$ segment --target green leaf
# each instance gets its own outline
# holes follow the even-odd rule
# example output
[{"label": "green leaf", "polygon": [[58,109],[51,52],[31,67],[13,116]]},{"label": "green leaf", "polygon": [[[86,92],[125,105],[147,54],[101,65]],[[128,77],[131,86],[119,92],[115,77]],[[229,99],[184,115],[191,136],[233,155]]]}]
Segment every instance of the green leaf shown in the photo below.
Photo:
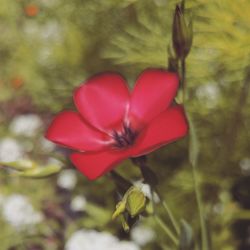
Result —
[{"label": "green leaf", "polygon": [[130,227],[126,219],[125,215],[122,214],[121,216],[121,220],[122,226],[125,232],[129,232],[130,228]]},{"label": "green leaf", "polygon": [[37,167],[37,164],[36,163],[32,161],[27,159],[25,159],[21,160],[12,162],[0,162],[0,166],[1,165],[5,166],[14,170],[23,171],[30,170],[28,169],[33,169]]},{"label": "green leaf", "polygon": [[112,216],[112,220],[116,219],[117,217],[123,213],[126,209],[126,201],[123,200],[121,201],[116,205],[116,209]]},{"label": "green leaf", "polygon": [[27,171],[17,173],[18,177],[19,176],[30,178],[43,178],[48,177],[55,174],[59,173],[61,171],[62,167],[58,165],[47,165],[49,166],[35,168],[33,169],[25,170]]},{"label": "green leaf", "polygon": [[193,236],[193,231],[191,227],[185,220],[181,220],[181,230],[180,235],[179,250],[194,250],[195,248],[195,246]]},{"label": "green leaf", "polygon": [[106,209],[105,209],[97,204],[89,202],[88,202],[85,209],[87,213],[89,218],[94,221],[96,227],[101,227],[105,225],[110,222],[111,213],[110,210]]}]

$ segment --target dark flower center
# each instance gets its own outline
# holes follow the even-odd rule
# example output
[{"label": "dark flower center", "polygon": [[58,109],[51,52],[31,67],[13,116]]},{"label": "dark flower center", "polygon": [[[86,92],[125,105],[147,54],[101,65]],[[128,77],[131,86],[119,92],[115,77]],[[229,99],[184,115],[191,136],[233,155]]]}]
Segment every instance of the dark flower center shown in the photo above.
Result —
[{"label": "dark flower center", "polygon": [[113,132],[112,136],[115,142],[114,141],[114,146],[117,148],[125,148],[131,146],[134,142],[137,136],[136,130],[135,132],[130,126],[124,124],[123,126],[123,130],[121,132],[113,131]]}]

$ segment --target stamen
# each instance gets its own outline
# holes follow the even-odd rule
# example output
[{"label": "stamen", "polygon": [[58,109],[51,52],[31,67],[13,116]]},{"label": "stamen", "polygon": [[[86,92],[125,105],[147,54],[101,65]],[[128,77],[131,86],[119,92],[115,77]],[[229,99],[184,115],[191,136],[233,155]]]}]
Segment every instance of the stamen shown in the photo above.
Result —
[{"label": "stamen", "polygon": [[134,142],[137,135],[138,134],[129,127],[129,126],[124,124],[123,126],[123,130],[121,132],[113,131],[112,138],[113,136],[114,142],[115,140],[114,146],[118,148],[125,148],[131,146]]}]

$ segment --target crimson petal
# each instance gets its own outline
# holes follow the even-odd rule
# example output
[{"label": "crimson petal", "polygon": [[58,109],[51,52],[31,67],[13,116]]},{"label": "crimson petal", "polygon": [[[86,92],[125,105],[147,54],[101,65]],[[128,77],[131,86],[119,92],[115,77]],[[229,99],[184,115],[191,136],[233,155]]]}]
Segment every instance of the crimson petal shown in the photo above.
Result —
[{"label": "crimson petal", "polygon": [[179,105],[171,107],[166,110],[153,120],[151,122],[141,133],[137,139],[136,143],[133,149],[133,156],[137,156],[146,154],[159,148],[164,145],[172,142],[186,135],[188,131],[188,124],[184,112],[183,107]]},{"label": "crimson petal", "polygon": [[88,179],[93,180],[103,175],[114,168],[120,162],[128,157],[128,151],[119,151],[112,150],[108,151],[104,151],[92,153],[75,153],[71,154],[71,160],[78,170],[84,174]]},{"label": "crimson petal", "polygon": [[103,133],[91,127],[83,121],[82,117],[78,113],[71,111],[65,111],[58,114],[54,119],[48,129],[46,133],[46,138],[56,143],[70,148],[75,149],[82,151],[92,151],[99,150],[105,147],[105,139],[107,136]]},{"label": "crimson petal", "polygon": [[169,72],[164,70],[154,69],[148,69],[143,72],[139,77],[134,88],[131,98],[130,109],[129,115],[131,120],[137,122],[141,122],[141,125],[145,125],[162,112],[171,104],[176,94],[178,87],[178,78],[177,74]]},{"label": "crimson petal", "polygon": [[99,75],[98,75],[91,78],[84,84],[77,88],[74,94],[74,98],[75,104],[78,110],[84,118],[87,121],[93,126],[103,131],[110,129],[121,123],[125,115],[126,110],[128,109],[129,103],[130,94],[125,80],[118,74],[112,73],[104,73]]}]

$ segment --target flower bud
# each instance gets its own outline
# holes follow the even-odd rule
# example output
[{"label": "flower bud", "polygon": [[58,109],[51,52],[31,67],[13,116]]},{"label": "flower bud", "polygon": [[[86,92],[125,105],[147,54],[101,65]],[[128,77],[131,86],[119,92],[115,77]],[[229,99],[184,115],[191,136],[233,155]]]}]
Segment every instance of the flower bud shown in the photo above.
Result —
[{"label": "flower bud", "polygon": [[184,12],[183,8],[180,7],[182,6],[177,5],[175,11],[173,22],[172,33],[173,46],[177,57],[180,59],[184,59],[188,54],[190,50],[192,45],[193,34],[192,21],[191,23],[187,24],[184,16]]},{"label": "flower bud", "polygon": [[126,207],[128,212],[131,216],[133,218],[144,211],[146,206],[146,198],[143,192],[137,188],[135,187],[133,187],[129,192],[127,196],[127,202]]},{"label": "flower bud", "polygon": [[134,186],[130,187],[125,194],[122,199],[116,206],[116,208],[112,216],[113,220],[119,217],[126,215],[133,221],[135,218],[145,211],[147,203],[147,199],[143,192],[138,188]]}]

